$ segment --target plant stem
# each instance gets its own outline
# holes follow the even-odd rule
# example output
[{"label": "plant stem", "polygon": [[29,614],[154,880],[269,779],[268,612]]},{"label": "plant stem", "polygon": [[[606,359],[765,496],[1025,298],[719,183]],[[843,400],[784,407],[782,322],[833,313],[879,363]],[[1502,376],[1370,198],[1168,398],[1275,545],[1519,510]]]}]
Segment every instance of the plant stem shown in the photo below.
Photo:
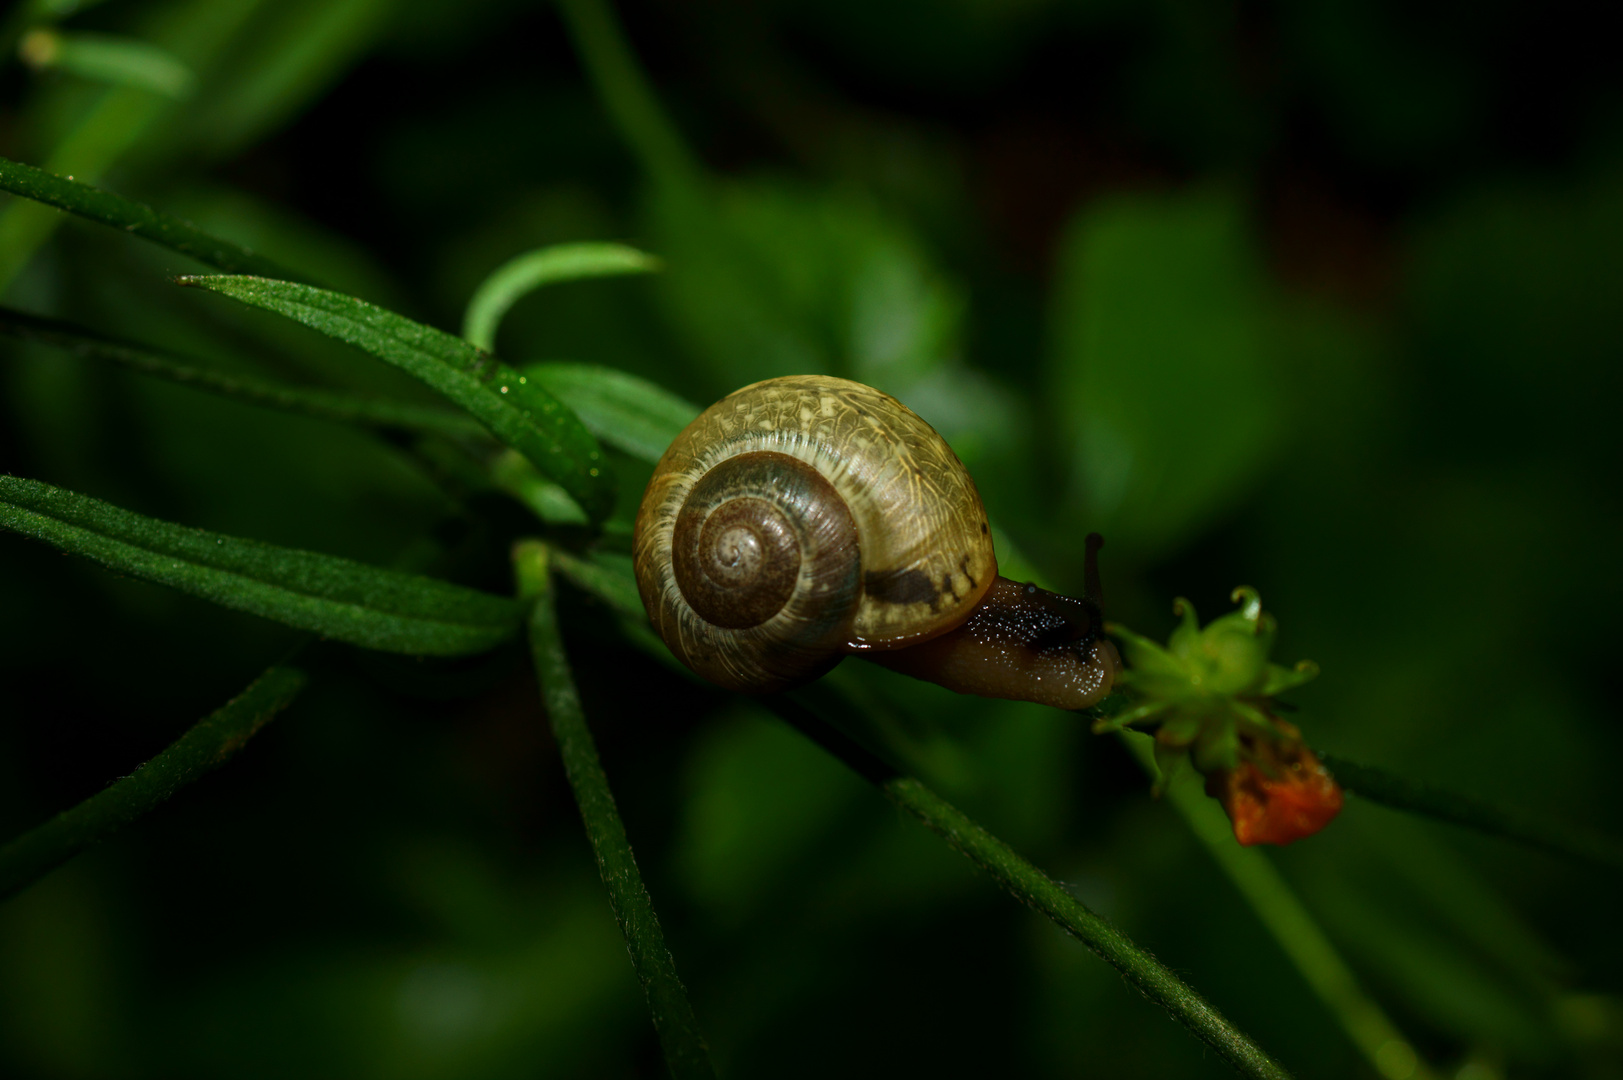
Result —
[{"label": "plant stem", "polygon": [[530,292],[552,283],[628,274],[649,273],[660,268],[659,260],[639,250],[617,243],[575,243],[553,245],[525,252],[509,260],[486,277],[467,304],[461,335],[476,347],[494,353],[497,328],[512,305]]},{"label": "plant stem", "polygon": [[261,728],[296,697],[308,681],[305,672],[285,662],[270,667],[238,696],[199,722],[155,758],[101,792],[0,848],[0,899],[8,898],[56,867],[169,799],[177,790],[229,760]]},{"label": "plant stem", "polygon": [[[1241,847],[1234,839],[1228,821],[1220,807],[1194,784],[1191,770],[1166,785],[1166,796],[1251,908],[1297,970],[1379,1074],[1392,1080],[1424,1080],[1432,1075],[1409,1042],[1374,1001],[1365,994],[1351,970],[1274,865],[1259,851]],[[1156,775],[1151,737],[1138,732],[1122,732],[1122,740],[1151,776]]]},{"label": "plant stem", "polygon": [[1261,1078],[1285,1078],[1291,1074],[1173,972],[1074,897],[1060,885],[916,779],[898,774],[896,770],[793,698],[779,695],[763,700],[770,709],[877,786],[891,799],[994,879],[1008,894],[1051,920],[1111,965],[1141,992],[1218,1053],[1241,1074]]},{"label": "plant stem", "polygon": [[673,194],[691,194],[701,185],[702,171],[659,102],[627,44],[609,0],[558,0],[558,5],[580,57],[612,119],[651,177]]},{"label": "plant stem", "polygon": [[626,940],[636,974],[642,983],[669,1071],[675,1078],[714,1078],[716,1074],[639,871],[579,700],[557,622],[548,548],[543,542],[530,540],[514,545],[514,559],[521,597],[531,602],[529,629],[535,667],[548,717],[617,921]]},{"label": "plant stem", "polygon": [[1623,843],[1596,831],[1489,804],[1483,801],[1393,775],[1384,770],[1325,755],[1319,757],[1345,790],[1391,808],[1426,816],[1573,858],[1613,868],[1623,868]]},{"label": "plant stem", "polygon": [[[1281,1079],[1291,1074],[1165,966],[1064,890],[1061,886],[941,798],[822,717],[802,699],[821,701],[844,714],[860,710],[825,683],[790,696],[772,695],[761,703],[875,786],[990,875],[1015,898],[1050,919],[1115,968],[1152,1001],[1163,1008],[1244,1075]],[[572,582],[629,618],[643,615],[635,583],[607,568],[558,551],[553,557]],[[667,661],[671,655],[650,634],[651,646]]]}]

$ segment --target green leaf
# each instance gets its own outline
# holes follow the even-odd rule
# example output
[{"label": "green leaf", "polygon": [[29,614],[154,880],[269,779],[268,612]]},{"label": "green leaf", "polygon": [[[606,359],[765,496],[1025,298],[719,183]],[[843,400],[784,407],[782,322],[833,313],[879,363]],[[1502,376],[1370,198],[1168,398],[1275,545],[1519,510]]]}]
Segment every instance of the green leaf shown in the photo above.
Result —
[{"label": "green leaf", "polygon": [[585,278],[652,272],[660,267],[659,259],[627,246],[614,243],[577,243],[544,247],[516,256],[491,273],[478,288],[467,306],[462,336],[480,349],[493,350],[497,327],[509,308],[524,295],[544,285]]},{"label": "green leaf", "polygon": [[0,333],[68,350],[79,356],[108,361],[125,368],[249,403],[336,421],[389,429],[432,432],[453,436],[484,435],[483,427],[461,413],[227,374],[191,366],[154,347],[108,338],[73,324],[0,308]]},{"label": "green leaf", "polygon": [[824,372],[863,380],[902,396],[953,371],[960,350],[965,303],[960,290],[932,264],[927,249],[908,226],[865,198],[771,180],[747,179],[728,182],[697,212],[683,202],[655,201],[653,228],[670,266],[655,288],[672,326],[717,385],[738,386],[786,372]]},{"label": "green leaf", "polygon": [[0,901],[14,894],[59,865],[167,801],[179,789],[229,760],[254,734],[294,700],[308,680],[303,670],[281,663],[268,669],[238,696],[206,717],[151,761],[80,804],[0,847]]},{"label": "green leaf", "polygon": [[597,442],[579,420],[552,395],[493,356],[456,337],[355,298],[310,286],[255,277],[191,276],[178,279],[180,284],[209,289],[252,306],[275,312],[366,351],[421,380],[478,419],[498,438],[522,454],[546,477],[557,483],[581,506],[590,521],[600,524],[613,509],[615,492],[612,473],[606,468]]},{"label": "green leaf", "polygon": [[544,363],[527,365],[522,372],[572,409],[595,437],[643,461],[656,462],[675,437],[697,417],[702,410],[650,381],[614,369],[584,364]]},{"label": "green leaf", "polygon": [[1062,248],[1052,311],[1055,351],[1051,383],[1054,414],[1070,429],[1076,482],[1087,525],[1144,556],[1178,546],[1240,496],[1280,447],[1286,416],[1273,361],[1275,312],[1239,200],[1221,192],[1135,197],[1093,201],[1069,229]]},{"label": "green leaf", "polygon": [[0,526],[100,562],[115,571],[158,582],[213,602],[356,645],[399,653],[452,656],[484,652],[514,635],[521,611],[513,600],[431,578],[387,570],[333,556],[280,547],[160,521],[36,481],[0,475]]},{"label": "green leaf", "polygon": [[531,603],[529,639],[547,716],[616,917],[626,941],[635,972],[642,984],[670,1074],[678,1080],[714,1078],[716,1074],[685,990],[677,974],[586,720],[570,669],[556,614],[555,595],[548,559],[549,549],[539,541],[526,541],[515,548],[514,559],[521,592]]},{"label": "green leaf", "polygon": [[130,233],[229,273],[298,280],[302,277],[239,245],[205,233],[189,223],[135,201],[0,156],[0,189]]},{"label": "green leaf", "polygon": [[576,503],[562,488],[541,476],[523,456],[512,450],[506,450],[491,460],[487,466],[490,480],[531,509],[542,521],[557,525],[585,525],[587,520]]},{"label": "green leaf", "polygon": [[552,562],[558,573],[577,587],[601,600],[618,614],[628,619],[643,621],[647,618],[629,557],[595,552],[587,559],[582,559],[558,548],[551,553]]},{"label": "green leaf", "polygon": [[164,97],[181,101],[190,96],[197,79],[187,66],[166,50],[142,41],[99,34],[66,34],[46,29],[38,29],[28,34],[21,43],[20,54],[25,63],[37,68],[53,68],[90,80],[147,90]]}]

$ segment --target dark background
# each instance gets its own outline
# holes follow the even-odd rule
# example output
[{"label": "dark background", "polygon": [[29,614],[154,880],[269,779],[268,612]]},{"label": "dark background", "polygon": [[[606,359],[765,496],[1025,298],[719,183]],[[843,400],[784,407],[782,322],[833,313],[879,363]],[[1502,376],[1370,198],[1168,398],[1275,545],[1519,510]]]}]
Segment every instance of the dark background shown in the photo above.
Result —
[{"label": "dark background", "polygon": [[[1623,84],[1605,4],[1051,0],[669,0],[619,5],[628,38],[708,181],[700,202],[673,201],[604,111],[551,8],[502,0],[106,0],[61,25],[160,44],[197,75],[184,103],[6,59],[0,75],[0,152],[150,201],[371,300],[453,331],[478,281],[508,257],[549,242],[624,239],[667,260],[658,277],[561,285],[519,303],[497,341],[509,360],[569,359],[620,366],[703,403],[760,377],[817,370],[863,379],[899,396],[950,438],[1000,526],[1005,573],[1079,588],[1082,535],[1101,528],[1111,616],[1162,637],[1176,594],[1216,616],[1236,583],[1255,584],[1282,626],[1276,660],[1316,659],[1325,674],[1294,698],[1315,747],[1503,803],[1618,832],[1619,401],[1623,314]],[[0,908],[0,1073],[20,1076],[661,1076],[660,1058],[519,649],[443,664],[322,647],[314,687],[228,767]],[[590,719],[699,1020],[726,1075],[1226,1076],[1226,1067],[1073,941],[1010,901],[843,767],[748,703],[689,685],[631,648],[602,609],[567,593],[564,620]],[[1440,1075],[1623,1077],[1619,877],[1353,800],[1322,835],[1272,855],[1361,980]],[[1304,1078],[1372,1073],[1206,853],[1116,744],[1039,707],[965,700],[879,671],[846,676],[893,719],[926,779],[1161,957]],[[183,523],[387,564],[430,531],[460,551],[459,580],[506,590],[505,541],[523,521],[490,505],[466,519],[399,448],[362,433],[226,402],[42,349],[1,342],[0,468]],[[284,630],[0,535],[0,830],[21,832],[126,774],[243,686],[292,640]],[[186,260],[77,221],[27,241],[24,208],[0,203],[5,302],[243,370],[419,399],[424,391],[312,334],[167,284]],[[622,514],[630,514],[648,469],[624,460]]]}]

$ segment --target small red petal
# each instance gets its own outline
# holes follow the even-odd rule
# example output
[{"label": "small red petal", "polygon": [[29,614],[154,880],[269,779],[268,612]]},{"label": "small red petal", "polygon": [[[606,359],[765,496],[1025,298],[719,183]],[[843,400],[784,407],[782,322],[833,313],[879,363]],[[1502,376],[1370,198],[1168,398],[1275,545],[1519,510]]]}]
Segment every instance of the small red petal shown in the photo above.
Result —
[{"label": "small red petal", "polygon": [[1230,818],[1237,841],[1246,846],[1265,843],[1283,845],[1316,833],[1339,813],[1343,800],[1340,788],[1311,753],[1303,748],[1284,756],[1277,776],[1267,776],[1254,762],[1246,761],[1224,776],[1217,794]]}]

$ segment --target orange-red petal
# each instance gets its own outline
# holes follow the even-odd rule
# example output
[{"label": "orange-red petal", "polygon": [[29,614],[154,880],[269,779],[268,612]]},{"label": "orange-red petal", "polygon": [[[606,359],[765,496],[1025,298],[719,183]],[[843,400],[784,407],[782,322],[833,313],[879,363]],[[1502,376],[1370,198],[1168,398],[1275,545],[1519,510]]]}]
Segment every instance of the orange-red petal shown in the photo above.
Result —
[{"label": "orange-red petal", "polygon": [[1237,842],[1247,846],[1264,843],[1283,845],[1316,833],[1332,820],[1343,806],[1342,791],[1329,774],[1305,746],[1279,756],[1277,775],[1269,776],[1253,761],[1243,761],[1237,768],[1213,779],[1218,781],[1216,794],[1230,817]]}]

